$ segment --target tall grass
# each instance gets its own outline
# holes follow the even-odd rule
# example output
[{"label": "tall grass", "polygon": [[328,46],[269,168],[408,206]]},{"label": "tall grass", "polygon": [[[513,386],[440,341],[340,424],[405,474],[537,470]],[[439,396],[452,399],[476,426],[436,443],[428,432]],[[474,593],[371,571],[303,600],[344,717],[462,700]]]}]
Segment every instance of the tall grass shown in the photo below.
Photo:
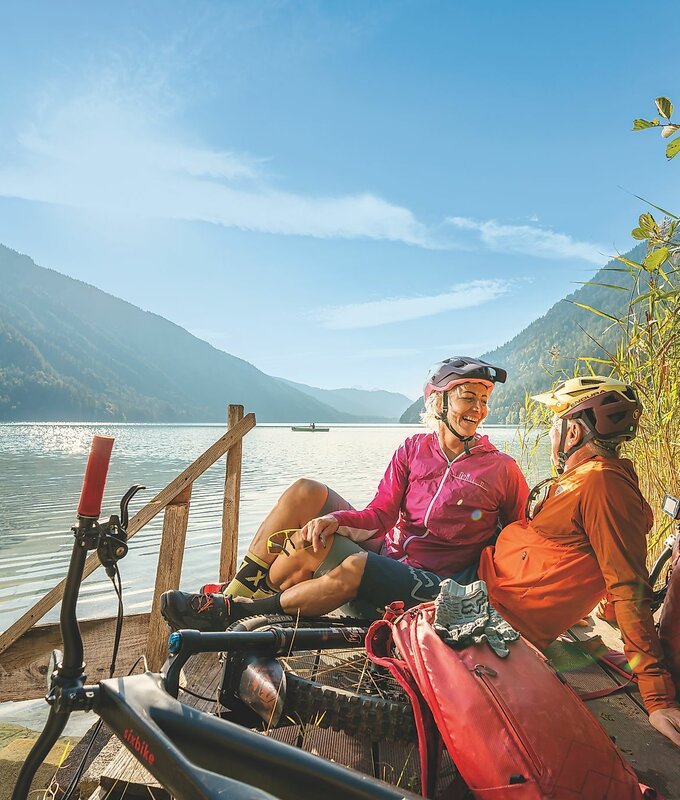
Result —
[{"label": "tall grass", "polygon": [[[652,560],[659,550],[671,521],[659,511],[665,492],[680,496],[680,285],[678,264],[680,257],[679,229],[680,218],[663,210],[665,217],[659,224],[650,213],[643,214],[633,234],[634,238],[647,240],[647,255],[641,263],[618,255],[621,266],[608,269],[629,275],[625,287],[591,282],[608,290],[628,293],[625,312],[618,318],[599,309],[577,303],[581,307],[606,320],[606,339],[617,343],[609,349],[599,341],[602,357],[576,357],[572,376],[562,371],[546,374],[555,381],[586,373],[615,377],[635,386],[644,408],[637,437],[624,447],[623,455],[632,459],[639,476],[642,491],[655,512],[655,525],[649,540],[649,556]],[[530,467],[540,438],[545,435],[550,411],[526,398],[520,437],[526,467]]]},{"label": "tall grass", "polygon": [[657,512],[666,492],[676,495],[680,494],[680,282],[678,278],[678,263],[680,251],[677,235],[680,219],[667,213],[663,221],[658,225],[651,214],[642,214],[638,228],[633,231],[635,238],[648,240],[648,253],[641,264],[620,256],[618,260],[631,280],[627,311],[621,318],[610,320],[618,335],[616,349],[595,365],[592,359],[581,359],[589,370],[604,370],[635,386],[644,408],[637,438],[626,447],[625,454],[633,460],[640,479],[642,491],[654,509],[656,522],[650,541],[650,552],[654,555],[670,521]]},{"label": "tall grass", "polygon": [[[671,521],[660,513],[661,502],[666,492],[680,497],[680,283],[679,276],[680,246],[680,217],[653,204],[648,204],[663,215],[659,223],[651,213],[643,213],[632,233],[633,239],[647,242],[647,255],[641,263],[619,256],[620,267],[604,268],[628,275],[624,286],[591,282],[610,291],[628,292],[625,312],[618,318],[601,310],[578,303],[574,303],[606,321],[605,340],[616,343],[611,350],[598,341],[603,357],[576,357],[573,377],[585,372],[615,377],[635,386],[644,408],[637,437],[625,447],[624,454],[634,461],[642,491],[654,510],[655,522],[649,541],[648,555],[652,560],[659,550]],[[545,435],[549,412],[527,397],[521,414],[520,439],[522,467],[531,470],[541,436]],[[680,124],[672,123],[673,105],[667,97],[659,97],[654,100],[658,116],[651,120],[639,118],[633,122],[633,131],[658,129],[666,142],[666,158],[671,161],[680,151]],[[572,377],[561,370],[548,373],[554,381]]]}]

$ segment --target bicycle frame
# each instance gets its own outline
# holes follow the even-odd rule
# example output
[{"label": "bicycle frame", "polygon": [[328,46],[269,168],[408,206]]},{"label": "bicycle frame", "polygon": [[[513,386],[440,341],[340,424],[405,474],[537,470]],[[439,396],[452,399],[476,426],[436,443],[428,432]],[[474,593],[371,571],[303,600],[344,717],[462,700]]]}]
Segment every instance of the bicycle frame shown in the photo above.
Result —
[{"label": "bicycle frame", "polygon": [[[47,700],[51,706],[47,722],[21,770],[11,800],[26,800],[36,771],[64,729],[72,711],[94,710],[138,761],[178,800],[210,800],[227,797],[231,800],[299,800],[300,795],[322,796],[327,800],[402,800],[415,795],[183,704],[165,690],[166,679],[160,674],[150,673],[106,680],[94,685],[85,685],[82,640],[75,611],[87,552],[94,548],[117,559],[125,555],[124,530],[115,516],[102,529],[97,522],[113,440],[104,456],[95,436],[79,505],[74,544],[66,580],[60,619],[64,653],[53,674]],[[349,634],[339,630],[273,631],[247,634],[182,632],[168,671],[167,684],[176,693],[180,668],[190,655],[199,652],[217,652],[232,647],[259,647],[270,653],[284,652],[291,645],[289,634],[299,637],[302,646],[311,633],[316,646],[337,647],[340,641],[356,646],[356,637],[362,638],[366,630],[356,628]],[[102,547],[102,536],[113,540],[113,546]]]}]

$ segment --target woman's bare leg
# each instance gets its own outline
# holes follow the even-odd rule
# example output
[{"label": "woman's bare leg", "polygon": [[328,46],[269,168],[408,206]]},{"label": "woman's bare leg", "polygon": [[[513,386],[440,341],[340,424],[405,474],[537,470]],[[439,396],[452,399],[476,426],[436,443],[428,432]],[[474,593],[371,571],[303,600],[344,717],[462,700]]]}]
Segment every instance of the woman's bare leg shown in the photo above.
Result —
[{"label": "woman's bare leg", "polygon": [[268,537],[276,531],[301,527],[319,515],[328,497],[328,487],[324,484],[313,479],[303,478],[295,481],[284,491],[260,525],[248,549],[260,558],[270,564],[275,560],[277,554],[268,554],[266,546]]},{"label": "woman's bare leg", "polygon": [[285,589],[280,596],[280,605],[284,612],[294,616],[298,613],[303,616],[318,616],[334,610],[356,598],[366,565],[367,553],[356,553],[349,556],[336,567],[321,577],[311,580],[307,580]]},{"label": "woman's bare leg", "polygon": [[[368,554],[361,552],[350,555],[339,565],[321,577],[290,585],[280,593],[258,599],[235,597],[234,602],[219,595],[191,594],[175,590],[166,592],[162,595],[160,604],[161,612],[173,629],[192,628],[204,631],[226,630],[227,626],[245,617],[260,614],[282,614],[309,616],[318,616],[339,608],[357,596],[364,572]],[[305,559],[300,558],[299,568],[290,570],[284,584],[310,573],[301,569]],[[324,555],[316,554],[316,559]]]},{"label": "woman's bare leg", "polygon": [[284,529],[299,528],[319,515],[328,498],[328,489],[325,484],[311,479],[304,478],[297,480],[284,491],[259,527],[250,545],[244,561],[240,566],[234,578],[224,590],[225,594],[244,597],[262,596],[270,591],[269,568],[277,557],[277,553],[271,554],[267,552],[267,540],[271,534]]},{"label": "woman's bare leg", "polygon": [[305,547],[306,543],[299,532],[294,534],[290,542],[286,544],[285,551],[281,553],[271,565],[268,580],[270,586],[276,591],[281,592],[297,584],[312,579],[316,570],[324,560],[333,543],[334,534],[328,535],[325,548],[315,553],[311,547]]}]

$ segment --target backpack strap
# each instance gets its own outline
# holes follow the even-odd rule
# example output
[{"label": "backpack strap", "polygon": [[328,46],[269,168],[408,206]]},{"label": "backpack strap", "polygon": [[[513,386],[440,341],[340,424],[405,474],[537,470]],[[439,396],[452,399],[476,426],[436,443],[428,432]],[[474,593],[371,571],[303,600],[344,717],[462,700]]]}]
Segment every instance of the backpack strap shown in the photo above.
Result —
[{"label": "backpack strap", "polygon": [[618,651],[607,648],[600,636],[595,636],[587,640],[578,640],[574,642],[580,650],[588,655],[594,660],[621,677],[626,679],[625,683],[597,691],[582,693],[578,693],[580,698],[585,701],[596,699],[631,690],[637,685],[637,677],[634,673],[627,670],[628,662],[625,655]]},{"label": "backpack strap", "polygon": [[365,648],[370,659],[375,663],[386,668],[406,693],[411,703],[418,736],[419,757],[421,774],[421,791],[424,797],[434,796],[443,747],[442,740],[430,710],[420,691],[414,678],[405,661],[394,657],[393,621],[399,617],[398,609],[392,607],[399,605],[403,607],[403,603],[399,602],[387,607],[385,617],[371,624],[365,638]]}]

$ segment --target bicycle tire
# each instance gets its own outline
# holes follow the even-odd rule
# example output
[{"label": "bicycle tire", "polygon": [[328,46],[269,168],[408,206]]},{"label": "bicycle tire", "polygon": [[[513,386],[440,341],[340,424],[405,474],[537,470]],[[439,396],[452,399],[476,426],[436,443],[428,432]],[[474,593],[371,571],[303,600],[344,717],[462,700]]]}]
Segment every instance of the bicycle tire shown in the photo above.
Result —
[{"label": "bicycle tire", "polygon": [[659,554],[649,572],[649,582],[653,590],[661,578],[663,584],[667,583],[668,575],[663,573],[666,567],[666,573],[671,566],[669,562],[671,560],[673,549],[665,545]]},{"label": "bicycle tire", "polygon": [[[362,648],[352,648],[355,653],[351,673],[371,674],[366,681],[360,680],[355,689],[345,688],[347,668],[351,663],[336,653],[346,654],[349,650],[329,651],[307,651],[278,657],[285,673],[285,695],[283,709],[278,727],[289,725],[311,725],[343,732],[351,736],[366,736],[375,741],[388,740],[404,742],[417,742],[417,733],[411,704],[401,688],[384,669],[380,671],[381,690],[375,677],[376,669]],[[250,631],[272,627],[345,627],[357,621],[338,618],[320,618],[313,620],[296,620],[288,615],[248,617],[229,627],[231,631]],[[233,675],[230,680],[232,694],[236,691],[236,681]],[[305,661],[316,663],[317,668],[305,666]],[[320,660],[324,660],[323,669],[317,669]],[[365,690],[368,683],[375,693]],[[333,665],[333,658],[339,663]]]}]

